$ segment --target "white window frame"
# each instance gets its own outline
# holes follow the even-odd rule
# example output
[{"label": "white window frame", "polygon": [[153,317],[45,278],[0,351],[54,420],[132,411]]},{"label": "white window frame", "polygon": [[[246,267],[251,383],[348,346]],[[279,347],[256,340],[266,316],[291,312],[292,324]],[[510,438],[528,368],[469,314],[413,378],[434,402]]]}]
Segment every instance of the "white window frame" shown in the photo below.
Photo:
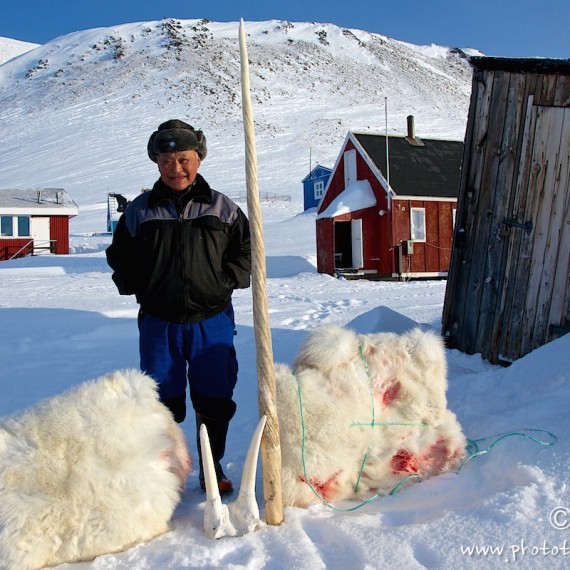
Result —
[{"label": "white window frame", "polygon": [[[31,237],[31,220],[30,216],[4,215],[0,215],[0,218],[11,218],[11,234],[7,235],[2,234],[0,237],[7,239],[12,238]],[[28,220],[28,234],[20,234],[19,231],[19,222],[18,224],[20,218],[24,218]]]},{"label": "white window frame", "polygon": [[320,180],[322,181],[316,181],[314,184],[314,199],[316,200],[322,198],[324,191],[325,186],[324,181]]},{"label": "white window frame", "polygon": [[425,208],[411,207],[410,210],[410,236],[413,241],[420,242],[426,242],[426,215]]}]

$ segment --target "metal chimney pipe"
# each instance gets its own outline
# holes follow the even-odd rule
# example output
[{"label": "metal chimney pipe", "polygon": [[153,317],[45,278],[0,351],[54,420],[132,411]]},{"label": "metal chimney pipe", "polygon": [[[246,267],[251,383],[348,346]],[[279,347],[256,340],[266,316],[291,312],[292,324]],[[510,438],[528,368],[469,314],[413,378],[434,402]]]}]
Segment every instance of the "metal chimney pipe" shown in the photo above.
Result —
[{"label": "metal chimney pipe", "polygon": [[407,118],[408,135],[404,138],[410,145],[419,147],[423,147],[424,145],[423,141],[419,138],[416,137],[415,132],[415,124],[413,115],[409,115]]},{"label": "metal chimney pipe", "polygon": [[416,138],[415,135],[415,131],[414,116],[412,115],[408,115],[407,118],[407,125],[408,137],[413,140]]},{"label": "metal chimney pipe", "polygon": [[38,203],[41,203],[42,197],[42,195],[41,190],[37,190],[37,199]]}]

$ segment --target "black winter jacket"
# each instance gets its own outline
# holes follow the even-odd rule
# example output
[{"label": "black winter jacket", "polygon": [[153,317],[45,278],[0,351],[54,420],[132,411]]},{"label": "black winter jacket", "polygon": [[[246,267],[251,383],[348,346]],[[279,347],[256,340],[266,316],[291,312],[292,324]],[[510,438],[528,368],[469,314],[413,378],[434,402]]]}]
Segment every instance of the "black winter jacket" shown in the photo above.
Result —
[{"label": "black winter jacket", "polygon": [[133,200],[119,220],[111,244],[106,251],[107,260],[113,271],[113,279],[120,293],[126,295],[135,294],[143,312],[171,322],[188,323],[206,319],[224,310],[230,305],[234,288],[247,288],[250,283],[251,255],[249,227],[247,218],[238,206],[226,196],[212,189],[201,175],[197,174],[195,183],[186,191],[177,193],[158,180],[152,190],[142,194]]}]

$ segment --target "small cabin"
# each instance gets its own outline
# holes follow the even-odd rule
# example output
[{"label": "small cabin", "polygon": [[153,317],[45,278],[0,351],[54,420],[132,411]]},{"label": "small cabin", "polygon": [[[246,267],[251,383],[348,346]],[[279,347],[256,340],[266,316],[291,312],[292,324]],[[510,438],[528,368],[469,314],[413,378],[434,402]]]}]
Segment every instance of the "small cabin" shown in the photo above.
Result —
[{"label": "small cabin", "polygon": [[447,276],[451,252],[454,222],[461,169],[463,142],[416,137],[413,116],[408,116],[408,136],[390,136],[348,132],[334,167],[324,196],[319,205],[316,218],[317,250],[317,271],[328,274],[372,278],[435,278]]},{"label": "small cabin", "polygon": [[303,180],[304,211],[318,206],[322,198],[329,179],[332,173],[332,169],[319,165],[317,165]]},{"label": "small cabin", "polygon": [[0,189],[0,261],[31,255],[54,254],[69,254],[69,220],[78,214],[79,208],[63,188],[39,188],[37,189]]}]

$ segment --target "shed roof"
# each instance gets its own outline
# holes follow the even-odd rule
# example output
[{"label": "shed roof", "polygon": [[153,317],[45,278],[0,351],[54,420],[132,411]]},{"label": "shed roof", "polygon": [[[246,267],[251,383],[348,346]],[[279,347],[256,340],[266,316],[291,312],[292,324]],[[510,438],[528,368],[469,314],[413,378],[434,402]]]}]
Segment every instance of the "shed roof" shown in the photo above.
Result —
[{"label": "shed roof", "polygon": [[387,177],[386,158],[386,137],[388,139],[390,186],[393,192],[398,196],[410,196],[444,198],[457,198],[459,189],[461,166],[463,151],[463,143],[459,141],[440,140],[421,138],[424,146],[417,146],[409,143],[405,137],[373,134],[352,133],[353,137],[384,176]]},{"label": "shed roof", "polygon": [[508,72],[530,73],[537,74],[545,74],[560,73],[565,75],[570,74],[570,59],[536,58],[513,58],[482,56],[471,56],[468,61],[475,67],[482,70],[498,70]]},{"label": "shed roof", "polygon": [[79,211],[77,204],[71,198],[67,192],[61,188],[29,188],[27,189],[0,189],[0,214],[7,215],[57,215],[76,216]]}]

